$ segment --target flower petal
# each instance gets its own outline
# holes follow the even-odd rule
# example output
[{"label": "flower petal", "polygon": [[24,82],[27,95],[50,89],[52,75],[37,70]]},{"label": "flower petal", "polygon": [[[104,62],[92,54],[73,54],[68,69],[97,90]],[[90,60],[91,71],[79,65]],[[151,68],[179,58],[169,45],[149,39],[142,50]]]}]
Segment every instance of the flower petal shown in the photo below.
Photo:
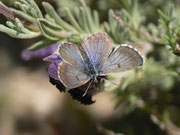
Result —
[{"label": "flower petal", "polygon": [[55,54],[53,54],[43,59],[45,61],[51,62],[50,67],[49,65],[48,73],[50,77],[56,80],[59,80],[58,75],[58,68],[59,64],[63,61],[62,60],[59,55]]},{"label": "flower petal", "polygon": [[46,57],[50,55],[56,51],[59,45],[57,44],[52,45],[47,47],[45,47],[36,51],[30,51],[27,49],[23,50],[21,54],[22,59],[26,60],[27,61],[33,58],[41,58],[41,59]]}]

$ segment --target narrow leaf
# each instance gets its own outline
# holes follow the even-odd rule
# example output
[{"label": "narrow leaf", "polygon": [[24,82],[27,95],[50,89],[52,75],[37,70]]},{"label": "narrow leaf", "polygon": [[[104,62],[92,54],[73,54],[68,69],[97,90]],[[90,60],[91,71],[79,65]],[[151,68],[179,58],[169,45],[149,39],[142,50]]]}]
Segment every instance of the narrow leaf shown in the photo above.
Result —
[{"label": "narrow leaf", "polygon": [[12,9],[14,13],[25,19],[30,22],[37,23],[36,19],[33,17],[29,15],[28,14],[18,10],[14,9]]},{"label": "narrow leaf", "polygon": [[66,32],[62,30],[63,29],[59,26],[53,23],[52,23],[49,21],[45,19],[41,18],[42,19],[38,19],[39,26],[41,30],[41,31],[45,37],[46,36],[48,39],[53,40],[58,40],[60,38],[65,38],[66,36]]},{"label": "narrow leaf", "polygon": [[73,26],[75,27],[77,31],[82,32],[84,31],[82,30],[77,22],[73,16],[71,12],[68,8],[65,7],[64,9],[66,13],[67,17],[72,25]]},{"label": "narrow leaf", "polygon": [[0,31],[7,34],[12,37],[17,38],[24,39],[28,39],[37,37],[41,34],[38,32],[32,32],[28,34],[24,33],[18,33],[16,30],[12,29],[0,24]]},{"label": "narrow leaf", "polygon": [[47,46],[51,45],[56,43],[58,41],[48,40],[43,40],[41,41],[40,41],[32,45],[29,49],[31,51],[35,51]]},{"label": "narrow leaf", "polygon": [[64,29],[68,31],[72,31],[75,29],[73,27],[66,22],[62,20],[60,16],[59,16],[51,5],[47,2],[43,2],[42,4],[47,14],[52,18],[53,18],[57,25],[58,24],[59,25]]}]

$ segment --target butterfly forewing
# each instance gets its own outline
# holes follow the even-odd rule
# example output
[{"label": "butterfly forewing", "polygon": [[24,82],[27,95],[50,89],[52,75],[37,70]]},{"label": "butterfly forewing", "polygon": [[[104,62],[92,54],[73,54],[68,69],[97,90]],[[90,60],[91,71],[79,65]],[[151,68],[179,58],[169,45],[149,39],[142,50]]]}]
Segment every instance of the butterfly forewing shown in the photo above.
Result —
[{"label": "butterfly forewing", "polygon": [[107,34],[103,33],[97,33],[95,34],[94,34],[89,37],[83,42],[82,46],[85,51],[89,57],[90,61],[91,59],[92,64],[94,64],[97,69],[101,63],[102,64],[103,63],[105,59],[107,59],[112,50],[112,41]]},{"label": "butterfly forewing", "polygon": [[66,43],[62,43],[59,48],[59,52],[62,59],[67,62],[74,66],[75,67],[81,68],[83,71],[84,66],[84,62],[83,62],[81,54],[77,46],[78,45],[72,44],[74,43],[64,42]]},{"label": "butterfly forewing", "polygon": [[68,63],[63,62],[60,66],[58,72],[59,72],[58,75],[59,73],[59,78],[64,85],[69,89],[75,88],[84,84],[90,80],[90,77],[79,68],[75,67],[72,65]]},{"label": "butterfly forewing", "polygon": [[99,74],[106,74],[116,72],[128,70],[130,70],[137,67],[142,65],[143,63],[143,58],[138,52],[138,51],[130,46],[124,45],[122,45],[120,46],[114,50],[108,58],[103,64],[102,66]]}]

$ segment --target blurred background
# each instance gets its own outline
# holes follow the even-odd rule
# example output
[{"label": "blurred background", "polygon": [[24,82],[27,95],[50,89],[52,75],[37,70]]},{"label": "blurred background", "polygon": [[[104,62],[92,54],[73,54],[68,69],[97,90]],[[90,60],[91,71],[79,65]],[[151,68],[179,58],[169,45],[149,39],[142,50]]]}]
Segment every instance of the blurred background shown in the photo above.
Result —
[{"label": "blurred background", "polygon": [[[43,59],[36,58],[26,61],[21,58],[21,51],[40,39],[21,40],[10,37],[4,33],[0,33],[0,135],[167,135],[180,135],[180,76],[172,75],[170,71],[175,71],[180,72],[180,58],[169,52],[168,48],[156,44],[142,43],[146,47],[141,47],[140,51],[146,58],[146,63],[142,68],[137,71],[131,71],[127,73],[122,73],[118,74],[122,84],[115,91],[111,90],[99,93],[92,98],[97,101],[96,103],[88,106],[82,105],[78,102],[73,100],[68,94],[60,93],[54,86],[49,83],[49,79],[47,71],[49,63],[41,61]],[[165,5],[172,4],[179,5],[180,1],[176,0],[139,0],[139,4],[141,5],[143,14],[147,19],[143,22],[146,27],[149,23],[158,24],[158,16],[157,9],[164,9]],[[118,10],[124,7],[120,0],[86,0],[86,2],[92,9],[96,9],[100,14],[101,21],[107,21],[108,11],[110,8]],[[77,4],[77,0],[48,0],[57,10],[61,7],[66,6],[72,8]],[[0,14],[0,23],[5,24],[6,18]],[[1,0],[9,6],[12,6],[12,1]],[[42,0],[35,0],[42,9],[41,4]],[[111,85],[106,86],[109,89],[113,89]]]}]

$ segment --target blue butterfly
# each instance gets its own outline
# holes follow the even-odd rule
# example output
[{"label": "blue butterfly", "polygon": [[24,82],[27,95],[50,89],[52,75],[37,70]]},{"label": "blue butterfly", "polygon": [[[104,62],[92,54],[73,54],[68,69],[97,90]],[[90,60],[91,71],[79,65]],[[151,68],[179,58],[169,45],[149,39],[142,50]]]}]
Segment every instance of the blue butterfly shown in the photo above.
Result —
[{"label": "blue butterfly", "polygon": [[[72,90],[86,86],[88,87],[86,88],[81,89],[81,95],[78,95],[82,98],[85,97],[89,94],[90,96],[94,94],[96,91],[91,91],[92,87],[95,83],[100,81],[100,78],[106,78],[107,75],[111,73],[129,70],[140,66],[143,65],[144,61],[143,57],[142,57],[138,51],[130,46],[126,45],[121,45],[116,48],[113,51],[113,42],[109,36],[107,34],[103,33],[97,33],[90,36],[85,40],[84,41],[81,46],[76,46],[78,45],[68,42],[66,42],[62,43],[59,47],[59,54],[63,61],[59,66],[58,73],[59,79],[64,87],[72,92]],[[76,92],[78,91],[73,91]]]}]

